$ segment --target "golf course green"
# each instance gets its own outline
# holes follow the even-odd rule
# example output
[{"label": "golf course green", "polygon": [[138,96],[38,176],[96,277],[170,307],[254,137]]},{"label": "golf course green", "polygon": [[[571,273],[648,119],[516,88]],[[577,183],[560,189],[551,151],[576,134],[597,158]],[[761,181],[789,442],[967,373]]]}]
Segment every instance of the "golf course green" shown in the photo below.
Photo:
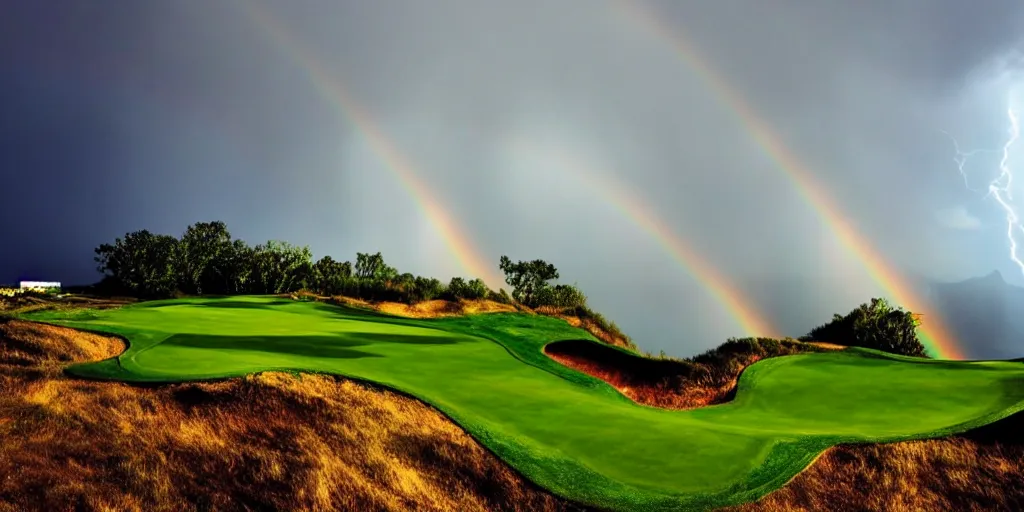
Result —
[{"label": "golf course green", "polygon": [[496,313],[426,320],[402,318],[325,304],[272,297],[227,297],[146,302],[111,310],[39,311],[22,315],[25,319],[122,336],[131,345],[119,358],[69,367],[69,373],[83,377],[139,382],[174,382],[231,377],[267,370],[322,372],[376,382],[412,395],[438,408],[513,467],[548,490],[581,503],[617,510],[699,510],[754,500],[786,483],[825,449],[840,442],[871,442],[933,437],[964,431],[1002,418],[1024,408],[1024,365],[1019,362],[951,362],[903,358],[861,349],[770,358],[753,365],[742,374],[734,402],[687,411],[672,411],[637,405],[600,380],[566,368],[544,355],[541,347],[553,341],[596,338],[556,318],[514,313]]}]

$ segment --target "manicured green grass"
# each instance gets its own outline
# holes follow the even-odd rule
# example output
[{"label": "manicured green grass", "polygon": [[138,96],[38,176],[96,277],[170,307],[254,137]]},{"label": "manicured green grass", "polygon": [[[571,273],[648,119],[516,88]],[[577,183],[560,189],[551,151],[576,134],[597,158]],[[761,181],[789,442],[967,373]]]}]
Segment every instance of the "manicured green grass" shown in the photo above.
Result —
[{"label": "manicured green grass", "polygon": [[380,383],[421,398],[450,416],[490,449],[535,482],[561,495],[588,504],[623,510],[689,510],[733,504],[755,499],[784,484],[826,448],[839,442],[882,441],[938,436],[961,431],[999,419],[1024,408],[1024,365],[1013,362],[945,362],[899,358],[864,350],[789,356],[760,361],[742,374],[736,401],[691,411],[669,411],[636,405],[602,382],[559,365],[542,354],[543,345],[556,340],[594,338],[558,319],[520,314],[491,314],[430,320],[404,319],[322,304],[263,297],[154,301],[112,310],[30,313],[29,319],[120,335],[130,341],[130,348],[116,360],[70,367],[79,376],[130,381],[180,381],[229,377],[267,370],[299,370],[337,374]]}]

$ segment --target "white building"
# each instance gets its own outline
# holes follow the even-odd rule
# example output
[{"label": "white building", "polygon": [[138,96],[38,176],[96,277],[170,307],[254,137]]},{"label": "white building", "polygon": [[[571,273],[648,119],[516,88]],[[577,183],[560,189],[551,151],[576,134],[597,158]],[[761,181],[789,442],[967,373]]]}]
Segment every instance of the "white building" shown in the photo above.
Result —
[{"label": "white building", "polygon": [[45,291],[51,289],[61,290],[61,283],[59,282],[24,281],[20,281],[20,289],[22,290]]}]

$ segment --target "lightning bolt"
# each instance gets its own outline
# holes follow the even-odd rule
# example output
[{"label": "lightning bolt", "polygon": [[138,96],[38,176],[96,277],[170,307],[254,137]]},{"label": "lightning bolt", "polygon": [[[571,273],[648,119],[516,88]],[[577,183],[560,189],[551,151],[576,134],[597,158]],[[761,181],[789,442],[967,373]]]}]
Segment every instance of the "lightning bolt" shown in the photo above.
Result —
[{"label": "lightning bolt", "polygon": [[1020,128],[1017,113],[1010,107],[1006,112],[1010,121],[1010,135],[1002,149],[1002,155],[999,166],[1000,172],[999,176],[990,183],[988,189],[988,195],[993,196],[1003,209],[1006,215],[1007,229],[1007,236],[1010,246],[1010,257],[1021,270],[1024,275],[1024,264],[1017,254],[1017,242],[1014,236],[1015,228],[1024,234],[1024,229],[1019,222],[1019,218],[1015,210],[1008,202],[1012,199],[1011,186],[1013,178],[1013,174],[1010,168],[1009,161],[1010,147],[1020,138]]},{"label": "lightning bolt", "polygon": [[941,132],[950,138],[954,146],[955,152],[954,161],[956,164],[959,172],[963,178],[966,190],[977,193],[982,193],[982,191],[972,188],[969,183],[969,178],[964,167],[970,158],[978,154],[985,153],[996,153],[1000,150],[986,149],[977,149],[966,152],[962,151],[957,140],[953,135],[943,129]]},{"label": "lightning bolt", "polygon": [[970,187],[968,177],[964,167],[970,158],[980,153],[1001,153],[1001,158],[999,164],[999,175],[989,182],[984,198],[993,197],[1005,214],[1007,229],[1006,234],[1010,250],[1010,257],[1024,275],[1024,262],[1018,254],[1018,243],[1015,236],[1016,232],[1024,233],[1024,228],[1015,209],[1011,204],[1012,198],[1011,186],[1014,178],[1010,163],[1010,150],[1020,137],[1020,126],[1018,113],[1011,107],[1006,110],[1009,121],[1008,137],[1000,150],[979,149],[966,152],[962,151],[956,139],[947,132],[943,132],[953,140],[956,155],[954,159],[967,189],[973,192],[981,192]]}]

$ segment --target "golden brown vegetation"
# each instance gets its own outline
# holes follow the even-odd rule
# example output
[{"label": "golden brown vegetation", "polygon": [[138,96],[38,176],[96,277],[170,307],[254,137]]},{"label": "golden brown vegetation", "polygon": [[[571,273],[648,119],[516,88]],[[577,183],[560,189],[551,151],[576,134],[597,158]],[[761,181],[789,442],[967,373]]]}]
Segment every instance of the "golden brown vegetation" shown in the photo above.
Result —
[{"label": "golden brown vegetation", "polygon": [[74,295],[57,298],[47,294],[29,292],[10,297],[0,296],[0,311],[11,313],[24,313],[35,310],[48,309],[90,308],[103,309],[116,308],[136,301],[135,299],[114,297],[110,298],[103,298]]},{"label": "golden brown vegetation", "polygon": [[121,383],[89,382],[63,377],[61,363],[108,358],[124,349],[118,340],[19,321],[8,321],[0,325],[0,510],[134,510],[157,511],[265,509],[282,510],[572,510],[578,508],[547,493],[524,480],[438,412],[411,398],[350,381],[324,376],[267,373],[222,382],[140,387]]},{"label": "golden brown vegetation", "polygon": [[391,315],[415,318],[433,318],[459,316],[470,314],[476,314],[519,311],[515,306],[488,300],[467,300],[451,301],[438,299],[409,304],[400,302],[378,301],[368,301],[361,299],[343,296],[319,297],[316,299],[348,306],[372,310]]},{"label": "golden brown vegetation", "polygon": [[598,322],[592,318],[586,318],[571,314],[572,310],[568,308],[559,308],[548,306],[541,306],[534,311],[537,313],[562,319],[574,327],[582,328],[600,340],[610,345],[631,349],[633,348],[632,342],[623,335],[614,333],[606,329]]},{"label": "golden brown vegetation", "polygon": [[418,318],[425,318],[501,312],[516,312],[516,307],[509,305],[487,300],[462,300],[458,301],[436,300],[430,300],[417,303],[411,305],[397,302],[381,302],[376,304],[376,309],[384,313],[399,316]]},{"label": "golden brown vegetation", "polygon": [[1024,509],[1024,417],[1018,414],[1005,420],[963,435],[940,439],[870,445],[843,445],[828,450],[809,468],[784,487],[758,502],[733,509],[737,512],[815,511],[826,510],[859,511],[1018,511]]},{"label": "golden brown vegetation", "polygon": [[625,337],[608,331],[592,318],[585,318],[572,314],[569,309],[544,306],[534,309],[520,304],[516,305],[505,304],[490,300],[469,300],[463,299],[458,301],[436,300],[425,301],[413,304],[380,301],[376,302],[341,296],[328,298],[324,297],[317,299],[330,301],[344,305],[374,310],[393,315],[417,318],[430,318],[504,312],[519,312],[529,314],[538,314],[562,319],[574,327],[582,328],[604,342],[612,345],[629,348],[631,344]]}]

